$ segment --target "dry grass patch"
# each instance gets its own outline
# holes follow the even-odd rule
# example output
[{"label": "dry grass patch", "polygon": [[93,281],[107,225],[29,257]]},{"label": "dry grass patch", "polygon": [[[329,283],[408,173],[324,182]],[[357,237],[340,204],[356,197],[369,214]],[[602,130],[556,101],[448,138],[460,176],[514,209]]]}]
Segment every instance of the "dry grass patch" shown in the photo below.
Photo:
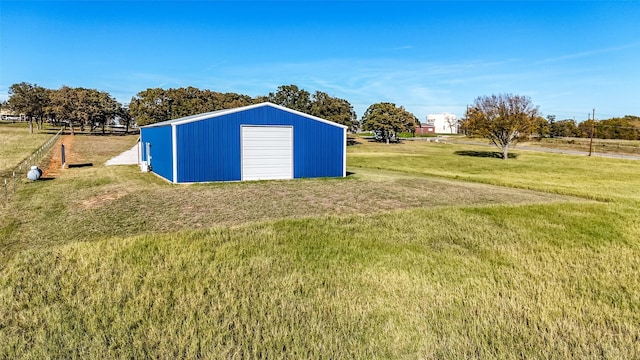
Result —
[{"label": "dry grass patch", "polygon": [[112,202],[128,194],[127,192],[123,191],[116,191],[111,192],[95,196],[85,200],[79,202],[79,208],[82,210],[87,210],[96,208],[107,205]]},{"label": "dry grass patch", "polygon": [[[463,206],[509,203],[534,203],[554,201],[568,201],[567,197],[529,191],[522,191],[478,184],[469,184],[452,181],[404,176],[390,173],[386,179],[372,179],[365,170],[350,179],[337,179],[278,181],[251,183],[233,183],[208,186],[176,187],[142,190],[134,195],[146,198],[145,220],[156,222],[156,226],[172,227],[189,224],[196,226],[230,225],[272,219],[310,217],[325,215],[367,214],[418,207]],[[171,212],[175,217],[172,221],[166,218],[167,212]],[[163,212],[153,211],[161,207]]]}]

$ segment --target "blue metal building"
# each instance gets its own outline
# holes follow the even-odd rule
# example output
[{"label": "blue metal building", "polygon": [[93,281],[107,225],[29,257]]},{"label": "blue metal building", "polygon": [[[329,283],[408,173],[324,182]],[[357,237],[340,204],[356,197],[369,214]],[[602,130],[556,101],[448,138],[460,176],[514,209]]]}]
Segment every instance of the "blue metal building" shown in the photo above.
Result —
[{"label": "blue metal building", "polygon": [[345,126],[267,102],[259,104],[190,116],[141,127],[141,166],[174,183],[279,179],[325,177],[346,177],[346,126]]}]

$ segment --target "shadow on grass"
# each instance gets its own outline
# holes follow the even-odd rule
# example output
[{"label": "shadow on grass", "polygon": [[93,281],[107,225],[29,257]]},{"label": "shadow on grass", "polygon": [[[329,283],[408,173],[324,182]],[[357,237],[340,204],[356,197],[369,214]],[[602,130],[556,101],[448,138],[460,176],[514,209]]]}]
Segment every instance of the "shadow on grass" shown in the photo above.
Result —
[{"label": "shadow on grass", "polygon": [[67,168],[74,168],[89,167],[93,166],[93,163],[81,163],[77,164],[69,164],[68,163]]},{"label": "shadow on grass", "polygon": [[357,145],[362,143],[358,141],[354,138],[347,137],[347,146],[352,146]]},{"label": "shadow on grass", "polygon": [[[462,150],[460,151],[455,151],[454,154],[462,156],[480,157],[491,158],[495,158],[502,159],[504,155],[500,152],[492,151],[478,151]],[[513,159],[517,158],[518,155],[513,153],[508,153],[508,157],[509,159]]]},{"label": "shadow on grass", "polygon": [[[368,141],[366,142],[373,143],[386,144],[386,141],[384,140],[378,140],[372,137],[370,138],[366,138],[364,139]],[[401,139],[398,139],[394,140],[390,140],[388,144],[400,144],[404,141]]]}]

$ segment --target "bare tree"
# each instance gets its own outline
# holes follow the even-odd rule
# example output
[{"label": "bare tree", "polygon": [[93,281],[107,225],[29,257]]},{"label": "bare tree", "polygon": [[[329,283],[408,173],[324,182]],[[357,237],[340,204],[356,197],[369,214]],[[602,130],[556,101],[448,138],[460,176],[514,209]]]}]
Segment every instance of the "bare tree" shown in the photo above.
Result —
[{"label": "bare tree", "polygon": [[533,105],[529,97],[509,94],[498,94],[500,95],[482,96],[477,98],[472,106],[467,110],[465,118],[466,118],[464,126],[469,136],[479,135],[489,139],[502,151],[503,159],[507,160],[509,147],[516,144],[519,139],[528,136],[534,130],[539,111],[538,107]]},{"label": "bare tree", "polygon": [[445,114],[444,119],[447,125],[449,130],[452,133],[456,133],[456,135],[459,131],[459,121],[455,115],[451,114]]}]

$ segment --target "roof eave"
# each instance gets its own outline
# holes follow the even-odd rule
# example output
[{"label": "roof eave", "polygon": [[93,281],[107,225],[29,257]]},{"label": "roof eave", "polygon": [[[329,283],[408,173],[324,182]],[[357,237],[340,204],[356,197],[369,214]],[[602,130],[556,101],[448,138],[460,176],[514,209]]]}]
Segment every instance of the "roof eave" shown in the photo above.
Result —
[{"label": "roof eave", "polygon": [[253,109],[268,106],[301,116],[317,121],[345,129],[347,129],[347,126],[324,119],[308,114],[269,102],[262,102],[264,103],[254,104],[242,107],[221,110],[200,114],[193,115],[185,117],[143,126],[140,128],[145,128],[167,126],[176,126],[198,121],[214,118],[239,112]]}]

